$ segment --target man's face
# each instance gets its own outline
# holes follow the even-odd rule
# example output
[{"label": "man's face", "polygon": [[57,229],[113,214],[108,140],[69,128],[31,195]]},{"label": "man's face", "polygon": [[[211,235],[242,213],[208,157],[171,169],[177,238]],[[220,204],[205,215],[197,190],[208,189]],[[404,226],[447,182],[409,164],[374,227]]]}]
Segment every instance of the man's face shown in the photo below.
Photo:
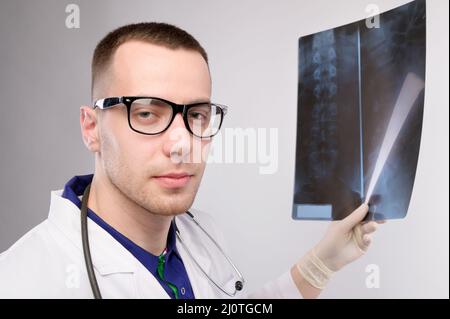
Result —
[{"label": "man's face", "polygon": [[[143,135],[131,130],[127,121],[127,111],[125,106],[119,106],[108,110],[97,110],[99,145],[96,163],[113,185],[132,201],[154,214],[163,215],[171,215],[183,213],[191,207],[198,189],[205,167],[205,162],[202,157],[200,162],[198,152],[206,151],[211,140],[194,137],[186,130],[181,114],[177,114],[170,127],[164,132],[158,135]],[[112,65],[100,81],[99,90],[102,96],[95,96],[99,98],[129,96],[146,96],[162,98],[180,104],[188,104],[201,101],[209,101],[211,96],[211,82],[208,67],[204,59],[198,52],[183,49],[173,50],[139,41],[131,41],[119,46],[113,58]],[[180,178],[160,177],[169,174],[187,174],[188,177]],[[194,163],[194,156],[198,160]]]}]

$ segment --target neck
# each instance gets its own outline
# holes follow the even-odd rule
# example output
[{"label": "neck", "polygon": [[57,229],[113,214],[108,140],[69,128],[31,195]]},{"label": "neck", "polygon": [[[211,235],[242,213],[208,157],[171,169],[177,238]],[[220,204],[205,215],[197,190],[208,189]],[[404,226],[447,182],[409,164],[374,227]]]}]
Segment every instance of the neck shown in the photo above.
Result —
[{"label": "neck", "polygon": [[139,246],[154,255],[158,256],[163,252],[167,244],[168,233],[173,216],[163,216],[154,214],[133,202],[111,183],[108,178],[99,177],[95,173],[91,186],[90,194],[88,202],[88,207],[104,220],[108,224]]}]

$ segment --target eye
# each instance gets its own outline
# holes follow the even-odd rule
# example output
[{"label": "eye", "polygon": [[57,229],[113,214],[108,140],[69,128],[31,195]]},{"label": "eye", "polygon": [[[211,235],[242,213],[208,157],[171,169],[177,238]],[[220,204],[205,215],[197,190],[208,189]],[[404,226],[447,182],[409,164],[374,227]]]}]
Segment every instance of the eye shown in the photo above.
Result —
[{"label": "eye", "polygon": [[211,107],[208,105],[201,105],[203,106],[194,107],[190,109],[188,113],[189,119],[194,120],[196,120],[204,122],[209,120],[211,113]]},{"label": "eye", "polygon": [[140,111],[142,112],[138,112],[137,115],[142,118],[145,119],[149,118],[152,114],[153,115],[151,112],[147,111]]},{"label": "eye", "polygon": [[206,115],[200,112],[197,112],[193,111],[195,112],[190,112],[189,116],[194,119],[201,120],[208,118],[206,116]]},{"label": "eye", "polygon": [[140,109],[136,109],[132,114],[132,118],[136,121],[138,121],[143,124],[145,123],[147,124],[154,123],[160,120],[161,116],[161,114],[157,114],[159,113],[154,111],[147,108],[142,108]]}]

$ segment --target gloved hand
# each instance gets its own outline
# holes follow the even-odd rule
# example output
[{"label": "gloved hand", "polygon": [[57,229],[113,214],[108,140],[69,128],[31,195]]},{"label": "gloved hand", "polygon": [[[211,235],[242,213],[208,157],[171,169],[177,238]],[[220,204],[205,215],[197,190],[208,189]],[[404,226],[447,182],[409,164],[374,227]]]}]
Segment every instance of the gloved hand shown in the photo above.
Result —
[{"label": "gloved hand", "polygon": [[316,288],[323,289],[333,273],[362,256],[367,250],[372,240],[373,232],[377,229],[378,223],[384,223],[384,221],[376,221],[362,222],[368,211],[368,204],[363,204],[344,219],[339,221],[332,221],[325,235],[318,244],[305,255],[296,265],[303,278]]}]

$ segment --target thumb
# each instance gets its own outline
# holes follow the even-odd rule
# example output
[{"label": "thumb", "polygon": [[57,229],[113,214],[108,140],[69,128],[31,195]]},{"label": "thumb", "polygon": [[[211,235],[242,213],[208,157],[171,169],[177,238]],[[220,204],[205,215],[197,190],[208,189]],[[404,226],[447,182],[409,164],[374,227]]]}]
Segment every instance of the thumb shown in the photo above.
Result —
[{"label": "thumb", "polygon": [[343,218],[342,223],[343,227],[347,230],[350,230],[359,223],[363,220],[367,213],[369,208],[367,204],[364,203],[360,206],[344,219]]}]

